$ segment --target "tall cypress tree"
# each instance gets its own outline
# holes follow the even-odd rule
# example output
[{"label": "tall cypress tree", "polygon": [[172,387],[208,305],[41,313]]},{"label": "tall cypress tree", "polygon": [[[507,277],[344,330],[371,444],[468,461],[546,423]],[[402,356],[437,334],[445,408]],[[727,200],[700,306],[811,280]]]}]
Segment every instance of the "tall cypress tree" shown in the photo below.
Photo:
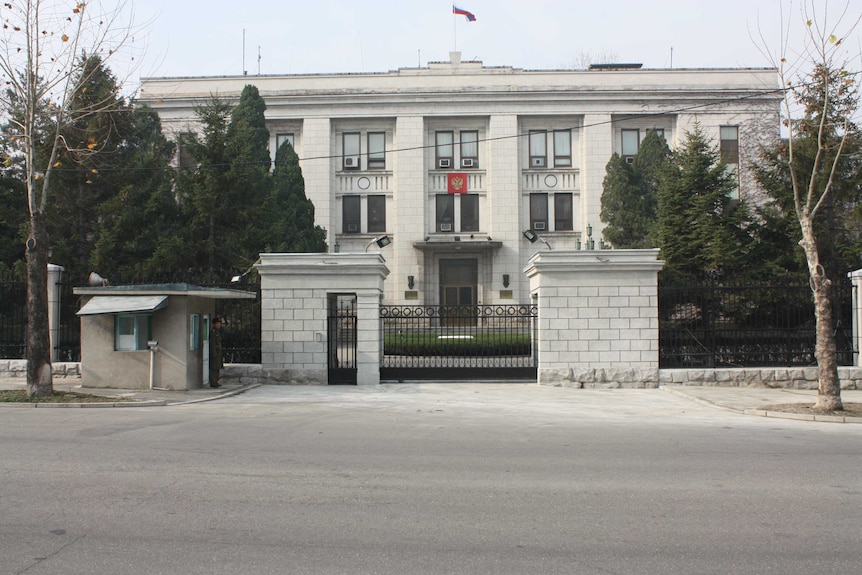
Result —
[{"label": "tall cypress tree", "polygon": [[299,159],[290,142],[286,142],[277,150],[275,168],[273,174],[273,213],[275,217],[272,228],[271,245],[272,250],[278,252],[325,252],[327,248],[325,230],[314,224],[314,205],[306,196],[304,180],[299,164]]},{"label": "tall cypress tree", "polygon": [[678,285],[694,284],[740,277],[740,270],[745,268],[753,244],[747,230],[748,210],[744,202],[732,199],[732,192],[735,188],[734,175],[727,172],[717,148],[706,138],[700,125],[696,124],[680,148],[674,152],[670,164],[659,174],[656,237],[666,264],[661,273],[663,281]]}]

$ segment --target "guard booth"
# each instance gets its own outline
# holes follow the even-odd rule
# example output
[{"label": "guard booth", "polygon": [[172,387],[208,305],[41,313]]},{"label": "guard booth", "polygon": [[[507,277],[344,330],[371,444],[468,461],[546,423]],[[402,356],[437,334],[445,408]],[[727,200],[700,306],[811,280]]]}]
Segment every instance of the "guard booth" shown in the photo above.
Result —
[{"label": "guard booth", "polygon": [[74,294],[81,296],[81,308],[77,313],[81,322],[81,377],[83,387],[102,388],[185,390],[199,388],[208,383],[208,337],[216,299],[254,299],[256,294],[240,290],[208,288],[187,284],[156,284],[149,285],[107,286],[74,288]]}]

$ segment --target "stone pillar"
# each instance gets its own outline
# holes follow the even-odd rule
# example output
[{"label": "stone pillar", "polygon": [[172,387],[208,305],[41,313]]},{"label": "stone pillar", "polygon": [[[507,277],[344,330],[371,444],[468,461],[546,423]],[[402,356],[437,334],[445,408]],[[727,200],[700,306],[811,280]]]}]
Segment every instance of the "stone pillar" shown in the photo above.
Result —
[{"label": "stone pillar", "polygon": [[272,383],[309,384],[326,384],[328,363],[327,344],[327,321],[329,294],[355,294],[357,298],[357,352],[358,384],[379,384],[379,367],[382,350],[379,325],[379,308],[385,281],[389,271],[381,254],[349,253],[306,253],[302,254],[262,254],[256,267],[261,277],[262,331],[262,381]]},{"label": "stone pillar", "polygon": [[862,367],[862,269],[848,273],[851,280],[853,288],[852,317],[853,348],[855,357],[854,364],[857,367]]},{"label": "stone pillar", "polygon": [[61,289],[60,284],[64,268],[61,266],[53,264],[48,264],[48,278],[47,282],[48,298],[48,314],[51,354],[51,363],[60,361],[58,347],[59,341],[61,298]]},{"label": "stone pillar", "polygon": [[659,326],[657,274],[665,262],[657,260],[658,249],[644,250],[540,251],[531,258],[525,271],[529,279],[531,293],[538,301],[538,383],[554,385],[621,387],[656,387],[658,383],[659,351],[658,344]]}]

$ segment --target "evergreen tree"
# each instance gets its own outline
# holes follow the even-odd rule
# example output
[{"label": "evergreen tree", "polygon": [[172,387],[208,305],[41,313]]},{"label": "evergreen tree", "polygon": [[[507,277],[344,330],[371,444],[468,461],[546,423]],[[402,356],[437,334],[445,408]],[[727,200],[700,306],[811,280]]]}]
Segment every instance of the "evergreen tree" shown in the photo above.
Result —
[{"label": "evergreen tree", "polygon": [[658,189],[658,214],[656,235],[666,267],[661,272],[662,280],[673,285],[696,284],[740,277],[740,270],[744,269],[753,244],[747,230],[748,212],[745,203],[730,199],[735,186],[734,175],[727,172],[724,164],[720,162],[718,149],[708,141],[698,123],[693,132],[689,132],[680,149],[673,152],[670,164],[660,173]]},{"label": "evergreen tree", "polygon": [[606,166],[606,176],[604,181],[600,215],[603,222],[607,224],[603,231],[603,236],[615,247],[620,249],[653,247],[656,243],[652,237],[656,217],[658,176],[667,162],[670,152],[663,137],[652,129],[644,139],[631,165],[615,153]]},{"label": "evergreen tree", "polygon": [[277,151],[273,178],[274,182],[272,199],[274,206],[272,213],[277,216],[272,228],[271,249],[276,252],[323,252],[327,250],[325,229],[314,225],[314,205],[306,196],[304,180],[299,164],[299,158],[289,142],[284,142]]},{"label": "evergreen tree", "polygon": [[98,212],[100,224],[91,259],[91,267],[118,283],[135,283],[159,279],[174,279],[183,277],[187,264],[181,256],[183,242],[181,224],[172,187],[173,171],[170,166],[174,148],[163,135],[158,114],[146,107],[139,107],[132,112],[127,136],[118,150],[121,168],[116,177],[119,191],[100,205]]},{"label": "evergreen tree", "polygon": [[130,107],[120,95],[117,81],[98,56],[84,55],[76,81],[79,87],[72,100],[71,109],[75,120],[61,129],[64,146],[58,153],[54,164],[56,171],[51,188],[54,199],[48,210],[47,222],[52,244],[52,259],[64,266],[66,277],[81,282],[90,271],[90,260],[101,224],[98,214],[101,205],[117,194],[122,184],[122,149],[129,136],[131,113]]}]

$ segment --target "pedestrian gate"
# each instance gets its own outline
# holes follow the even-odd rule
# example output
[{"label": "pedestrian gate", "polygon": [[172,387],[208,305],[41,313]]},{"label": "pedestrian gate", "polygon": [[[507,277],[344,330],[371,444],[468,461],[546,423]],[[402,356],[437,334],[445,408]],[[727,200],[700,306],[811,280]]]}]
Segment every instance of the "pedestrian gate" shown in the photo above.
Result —
[{"label": "pedestrian gate", "polygon": [[328,381],[329,385],[338,384],[356,385],[357,381],[357,322],[356,305],[357,299],[355,294],[330,294],[328,304]]},{"label": "pedestrian gate", "polygon": [[380,375],[382,381],[503,379],[510,380],[537,380],[536,328],[538,308],[535,304],[503,306],[381,306],[381,317],[383,348]]}]

